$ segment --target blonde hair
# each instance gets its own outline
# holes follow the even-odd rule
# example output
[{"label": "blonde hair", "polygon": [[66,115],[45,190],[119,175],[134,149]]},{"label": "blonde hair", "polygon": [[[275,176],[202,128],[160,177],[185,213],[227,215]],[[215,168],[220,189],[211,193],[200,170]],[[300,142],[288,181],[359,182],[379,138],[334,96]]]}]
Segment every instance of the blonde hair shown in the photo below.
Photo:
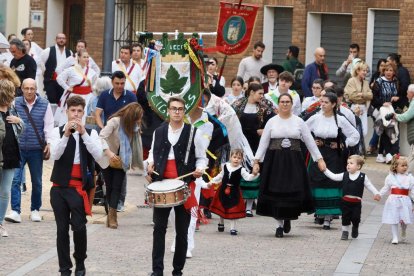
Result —
[{"label": "blonde hair", "polygon": [[10,68],[5,66],[1,66],[0,69],[0,79],[6,79],[10,81],[14,84],[15,87],[19,87],[21,86],[21,82],[19,78],[15,72],[11,69]]},{"label": "blonde hair", "polygon": [[368,65],[363,61],[359,61],[361,62],[356,63],[353,68],[352,72],[352,76],[355,77],[357,77],[358,72],[365,69],[368,69]]},{"label": "blonde hair", "polygon": [[348,157],[348,160],[351,159],[356,161],[357,165],[359,165],[361,170],[361,168],[362,168],[365,162],[364,158],[362,156],[358,155],[352,155]]},{"label": "blonde hair", "polygon": [[15,89],[16,89],[12,81],[5,79],[1,79],[0,82],[0,106],[10,106],[10,105],[13,101],[15,97]]},{"label": "blonde hair", "polygon": [[392,160],[391,159],[390,171],[394,173],[397,173],[397,168],[400,163],[401,162],[409,164],[407,158],[399,155],[400,154],[394,154]]}]

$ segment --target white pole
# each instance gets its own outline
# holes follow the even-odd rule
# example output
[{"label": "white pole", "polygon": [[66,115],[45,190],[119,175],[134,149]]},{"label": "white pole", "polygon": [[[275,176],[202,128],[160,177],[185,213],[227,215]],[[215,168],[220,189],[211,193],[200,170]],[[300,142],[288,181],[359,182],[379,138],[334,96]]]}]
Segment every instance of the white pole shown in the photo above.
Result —
[{"label": "white pole", "polygon": [[[182,34],[187,35],[191,35],[195,33],[196,33],[200,35],[200,37],[205,36],[216,36],[217,34],[217,32],[185,32]],[[169,35],[174,35],[177,40],[178,36],[179,33],[177,29],[175,32],[152,32],[153,35],[162,35],[165,33],[167,33]],[[147,32],[143,32],[137,31],[136,34],[138,36],[143,35],[149,33]]]}]

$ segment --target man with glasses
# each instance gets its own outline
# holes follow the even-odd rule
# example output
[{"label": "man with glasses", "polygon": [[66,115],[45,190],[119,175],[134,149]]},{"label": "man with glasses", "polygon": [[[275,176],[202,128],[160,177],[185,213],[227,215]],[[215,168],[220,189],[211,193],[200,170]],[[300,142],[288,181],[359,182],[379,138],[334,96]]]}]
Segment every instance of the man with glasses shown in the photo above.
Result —
[{"label": "man with glasses", "polygon": [[6,221],[17,223],[21,223],[21,184],[24,171],[24,167],[27,163],[29,168],[32,184],[31,207],[31,215],[30,217],[33,222],[41,222],[41,216],[39,213],[42,203],[42,178],[43,158],[44,152],[47,156],[49,152],[50,136],[53,130],[54,125],[52,109],[49,102],[36,93],[36,80],[29,78],[24,80],[22,84],[23,96],[15,98],[15,107],[25,125],[24,131],[19,138],[21,161],[20,167],[16,169],[12,184],[11,195],[11,213],[5,217]]},{"label": "man with glasses", "polygon": [[[150,175],[153,181],[160,181],[164,179],[172,179],[192,172],[192,175],[186,177],[181,180],[189,184],[193,179],[201,176],[208,163],[203,145],[203,138],[201,132],[192,126],[184,123],[185,109],[185,103],[183,99],[176,97],[171,97],[167,104],[169,123],[162,125],[155,130],[152,144],[148,159],[148,175]],[[165,241],[165,237],[169,215],[172,207],[166,208],[160,208],[154,207],[154,214],[153,248],[152,257],[152,276],[158,276],[163,275],[164,265]],[[174,269],[171,275],[181,275],[185,264],[188,243],[187,238],[189,224],[191,216],[187,204],[175,206],[176,244],[173,262]]]},{"label": "man with glasses", "polygon": [[48,99],[50,103],[58,103],[63,93],[64,89],[57,83],[56,79],[57,77],[56,68],[63,65],[68,57],[72,55],[71,51],[65,47],[66,43],[66,37],[64,33],[59,33],[56,37],[56,44],[42,51],[41,60],[44,65],[45,69],[44,74],[44,89],[46,93]]}]

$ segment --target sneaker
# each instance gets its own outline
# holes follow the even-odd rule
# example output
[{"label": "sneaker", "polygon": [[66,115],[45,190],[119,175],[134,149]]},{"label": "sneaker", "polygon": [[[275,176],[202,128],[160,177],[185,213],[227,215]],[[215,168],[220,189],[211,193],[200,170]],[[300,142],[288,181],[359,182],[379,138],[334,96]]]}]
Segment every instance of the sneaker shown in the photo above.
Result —
[{"label": "sneaker", "polygon": [[21,221],[21,217],[19,213],[13,210],[12,210],[9,215],[5,216],[5,220],[9,222],[18,223],[22,222]]},{"label": "sneaker", "polygon": [[391,243],[394,244],[398,244],[398,239],[396,238],[394,238]]},{"label": "sneaker", "polygon": [[8,233],[6,229],[5,229],[3,225],[0,224],[0,236],[3,237],[8,237]]},{"label": "sneaker", "polygon": [[192,254],[190,250],[187,250],[186,254],[186,258],[192,258]]},{"label": "sneaker", "polygon": [[378,154],[376,160],[376,162],[381,163],[385,163],[386,159],[384,158],[383,154]]},{"label": "sneaker", "polygon": [[253,217],[253,214],[251,210],[246,210],[246,217]]},{"label": "sneaker", "polygon": [[348,240],[349,232],[347,231],[343,231],[342,233],[341,240]]},{"label": "sneaker", "polygon": [[393,157],[389,152],[387,155],[386,153],[385,162],[386,163],[388,164],[391,163]]},{"label": "sneaker", "polygon": [[30,217],[33,222],[40,222],[42,219],[40,215],[38,210],[35,210],[31,212],[31,216]]},{"label": "sneaker", "polygon": [[238,231],[234,229],[231,229],[230,232],[231,235],[237,235],[238,233]]},{"label": "sneaker", "polygon": [[118,203],[117,208],[117,212],[124,212],[125,211],[125,207],[122,203]]},{"label": "sneaker", "polygon": [[218,232],[224,232],[225,226],[224,228],[224,224],[220,224],[219,222],[218,227]]},{"label": "sneaker", "polygon": [[354,239],[358,237],[359,233],[358,231],[358,227],[354,226],[352,226],[352,230],[351,235],[353,239],[354,237]]}]

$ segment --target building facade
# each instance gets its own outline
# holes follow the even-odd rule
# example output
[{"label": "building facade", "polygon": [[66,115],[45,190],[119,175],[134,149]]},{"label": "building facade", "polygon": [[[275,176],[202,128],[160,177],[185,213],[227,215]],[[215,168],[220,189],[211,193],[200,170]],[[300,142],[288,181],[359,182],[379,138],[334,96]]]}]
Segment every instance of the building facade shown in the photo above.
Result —
[{"label": "building facade", "polygon": [[[392,52],[396,52],[402,55],[402,62],[410,71],[414,65],[414,47],[412,43],[414,19],[412,15],[414,8],[414,2],[407,0],[400,1],[392,0],[357,0],[353,1],[335,0],[250,0],[246,2],[260,6],[251,44],[261,39],[267,46],[263,56],[266,60],[280,63],[284,61],[288,45],[294,44],[300,48],[300,60],[306,64],[312,62],[314,49],[320,45],[326,49],[326,61],[330,69],[330,76],[334,79],[334,72],[347,57],[349,44],[358,43],[361,48],[361,56],[370,66],[375,68],[377,60]],[[114,34],[115,38],[114,57],[120,45],[137,40],[134,32],[147,30],[151,32],[173,32],[177,30],[184,32],[216,32],[219,10],[219,0],[192,1],[184,0],[116,0]],[[62,32],[67,34],[69,47],[73,48],[77,39],[82,38],[86,39],[90,53],[100,65],[102,58],[105,0],[30,0],[30,10],[44,11],[44,28],[35,28],[35,40],[42,46],[53,46],[55,33]],[[228,81],[235,76],[240,59],[251,54],[250,48],[242,55],[228,57],[224,75]],[[215,37],[203,37],[205,47],[215,46]],[[217,54],[220,63],[224,56]]]}]

